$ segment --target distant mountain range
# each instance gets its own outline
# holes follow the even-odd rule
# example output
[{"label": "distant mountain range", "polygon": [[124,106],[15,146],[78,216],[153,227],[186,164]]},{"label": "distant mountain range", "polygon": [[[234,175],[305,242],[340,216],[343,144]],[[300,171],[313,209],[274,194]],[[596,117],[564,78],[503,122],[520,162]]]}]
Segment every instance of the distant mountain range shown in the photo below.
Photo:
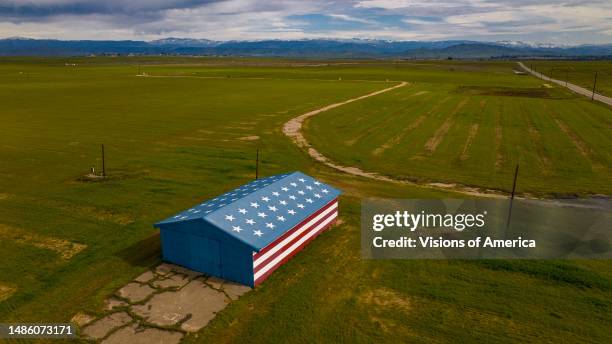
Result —
[{"label": "distant mountain range", "polygon": [[18,37],[14,38],[0,39],[0,56],[74,56],[97,55],[180,55],[298,57],[341,58],[493,58],[536,57],[587,58],[612,58],[612,44],[596,45],[556,46],[548,44],[529,44],[515,41],[483,42],[461,40],[441,41],[396,41],[352,39],[348,40],[315,39],[303,40],[221,41],[198,39],[169,38],[151,41],[137,41],[127,40],[119,41],[30,39]]}]

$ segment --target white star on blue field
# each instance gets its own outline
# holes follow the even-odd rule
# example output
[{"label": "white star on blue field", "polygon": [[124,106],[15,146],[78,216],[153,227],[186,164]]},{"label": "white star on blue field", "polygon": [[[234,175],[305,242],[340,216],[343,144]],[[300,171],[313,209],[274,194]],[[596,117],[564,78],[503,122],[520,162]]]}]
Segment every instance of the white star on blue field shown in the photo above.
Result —
[{"label": "white star on blue field", "polygon": [[257,248],[262,248],[284,233],[314,214],[337,197],[341,192],[321,182],[298,172],[264,178],[253,181],[212,199],[199,204],[159,223],[169,223],[185,221],[198,221],[203,220],[217,227],[247,244]]}]

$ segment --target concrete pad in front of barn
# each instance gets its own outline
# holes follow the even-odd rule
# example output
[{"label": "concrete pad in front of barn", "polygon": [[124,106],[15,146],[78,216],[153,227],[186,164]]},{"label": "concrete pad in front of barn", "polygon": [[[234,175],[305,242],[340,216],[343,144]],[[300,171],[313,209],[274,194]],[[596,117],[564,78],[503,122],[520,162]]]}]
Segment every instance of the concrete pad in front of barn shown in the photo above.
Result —
[{"label": "concrete pad in front of barn", "polygon": [[131,282],[119,290],[118,293],[119,296],[128,300],[131,302],[139,302],[145,299],[156,290],[152,288],[148,285],[134,282]]},{"label": "concrete pad in front of barn", "polygon": [[214,277],[210,277],[172,264],[164,263],[154,269],[145,272],[123,287],[106,300],[103,315],[93,322],[89,319],[88,324],[80,324],[76,321],[72,321],[79,326],[84,337],[100,340],[104,343],[178,343],[186,333],[200,331],[222,310],[232,301],[247,293],[252,288]]},{"label": "concrete pad in front of barn", "polygon": [[134,280],[134,281],[142,283],[146,283],[150,281],[157,276],[151,271],[146,271],[135,279]]},{"label": "concrete pad in front of barn", "polygon": [[134,325],[125,327],[116,331],[101,343],[106,344],[122,344],[126,343],[135,344],[178,344],[181,340],[184,334],[179,332],[144,327],[146,328],[139,327],[136,323]]},{"label": "concrete pad in front of barn", "polygon": [[163,279],[158,279],[152,282],[155,287],[163,289],[166,288],[180,288],[187,284],[190,279],[186,275],[180,274],[175,274]]},{"label": "concrete pad in front of barn", "polygon": [[207,325],[209,321],[215,317],[216,313],[225,308],[230,301],[222,291],[214,290],[199,280],[193,280],[178,291],[167,291],[155,295],[147,302],[143,305],[131,307],[134,313],[144,318],[146,321],[159,326],[168,326],[177,324],[181,321],[185,320],[181,325],[182,329],[189,332],[195,332]]},{"label": "concrete pad in front of barn", "polygon": [[251,289],[250,287],[235,283],[233,282],[227,281],[222,286],[223,290],[227,295],[227,296],[233,300],[236,300]]},{"label": "concrete pad in front of barn", "polygon": [[109,298],[105,301],[104,311],[108,311],[113,310],[113,309],[118,308],[125,307],[129,305],[128,303],[122,300],[117,299],[113,297]]},{"label": "concrete pad in front of barn", "polygon": [[82,332],[84,336],[94,339],[100,339],[104,337],[112,330],[127,324],[133,321],[132,317],[128,314],[124,312],[118,312],[106,316],[96,321],[85,327]]}]

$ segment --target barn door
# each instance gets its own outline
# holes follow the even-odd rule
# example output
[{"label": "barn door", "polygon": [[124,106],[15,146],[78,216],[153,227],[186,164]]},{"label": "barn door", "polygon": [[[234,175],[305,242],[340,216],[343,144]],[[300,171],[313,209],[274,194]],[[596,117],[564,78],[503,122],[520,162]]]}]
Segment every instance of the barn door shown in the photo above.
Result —
[{"label": "barn door", "polygon": [[197,271],[217,276],[221,276],[221,270],[220,247],[219,242],[213,239],[197,236],[191,236],[190,245],[190,252],[192,264]]}]

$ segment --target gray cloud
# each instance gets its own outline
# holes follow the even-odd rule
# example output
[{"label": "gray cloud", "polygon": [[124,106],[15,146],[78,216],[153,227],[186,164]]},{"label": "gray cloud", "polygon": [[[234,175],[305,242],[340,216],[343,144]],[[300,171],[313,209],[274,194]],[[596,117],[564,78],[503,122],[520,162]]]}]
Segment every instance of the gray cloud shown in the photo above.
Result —
[{"label": "gray cloud", "polygon": [[44,0],[40,1],[20,0],[0,0],[0,16],[26,20],[38,17],[45,17],[69,15],[149,15],[162,12],[166,10],[175,9],[192,8],[224,0],[132,0],[128,1],[122,0],[105,0],[101,1],[81,0]]},{"label": "gray cloud", "polygon": [[0,36],[27,36],[37,38],[98,39],[155,39],[169,36],[217,39],[289,39],[329,37],[334,38],[376,38],[405,40],[422,39],[478,39],[495,40],[516,39],[548,41],[562,40],[567,43],[612,42],[612,2],[606,0],[346,0],[0,0]]}]

